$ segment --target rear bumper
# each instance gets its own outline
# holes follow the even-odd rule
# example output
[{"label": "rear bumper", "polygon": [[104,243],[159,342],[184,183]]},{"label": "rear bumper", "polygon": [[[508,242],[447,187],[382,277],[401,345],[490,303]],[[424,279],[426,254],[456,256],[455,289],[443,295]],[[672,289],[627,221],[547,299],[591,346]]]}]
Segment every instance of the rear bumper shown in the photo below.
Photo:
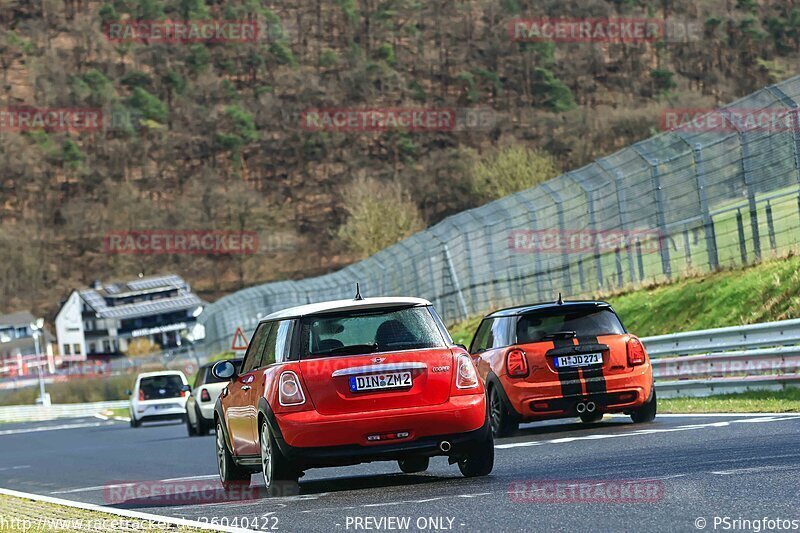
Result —
[{"label": "rear bumper", "polygon": [[[477,429],[463,433],[435,435],[419,438],[415,440],[369,446],[353,445],[301,448],[288,445],[284,439],[276,438],[278,446],[283,455],[293,463],[300,470],[311,468],[351,465],[376,461],[388,461],[420,456],[430,457],[435,456],[459,456],[476,444],[490,437],[491,432],[488,418],[484,417],[483,424]],[[447,453],[441,451],[440,445],[444,440],[452,446]]]},{"label": "rear bumper", "polygon": [[196,403],[197,407],[197,413],[207,422],[214,420],[214,414],[215,402],[201,402],[199,401]]},{"label": "rear bumper", "polygon": [[[563,395],[560,382],[556,380],[538,383],[521,381],[503,376],[499,378],[507,397],[509,406],[518,414],[521,419],[528,420],[577,416],[576,405],[580,402],[593,401],[597,406],[598,411],[606,413],[625,412],[640,407],[649,399],[653,384],[652,371],[650,363],[633,368],[631,372],[606,376],[602,378],[605,385],[605,392],[587,392],[586,380],[582,380],[581,393],[565,396]],[[594,382],[599,378],[589,378]]]},{"label": "rear bumper", "polygon": [[[186,415],[186,398],[177,398],[168,402],[159,402],[135,403],[130,406],[130,411],[138,421],[146,420],[171,419],[180,418]],[[168,405],[171,407],[163,408],[164,405]]]},{"label": "rear bumper", "polygon": [[164,413],[145,415],[136,417],[136,420],[140,422],[160,421],[169,420],[178,420],[182,419],[186,416],[186,412],[172,412],[168,413]]},{"label": "rear bumper", "polygon": [[[270,417],[278,446],[286,457],[305,468],[354,464],[379,460],[391,460],[413,455],[457,455],[462,448],[486,437],[488,429],[486,403],[484,393],[464,396],[455,396],[443,404],[434,406],[339,415],[321,415],[314,410],[274,415]],[[368,436],[394,434],[407,431],[408,437],[369,441]],[[439,449],[439,444],[444,440],[449,441],[452,447],[450,452],[446,454]]]}]

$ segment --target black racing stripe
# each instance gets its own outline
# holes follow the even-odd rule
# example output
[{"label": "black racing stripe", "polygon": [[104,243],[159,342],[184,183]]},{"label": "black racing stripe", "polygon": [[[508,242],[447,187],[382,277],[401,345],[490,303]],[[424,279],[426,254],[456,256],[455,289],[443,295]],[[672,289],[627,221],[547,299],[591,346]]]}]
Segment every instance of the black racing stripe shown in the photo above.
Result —
[{"label": "black racing stripe", "polygon": [[[567,397],[574,396],[582,394],[582,389],[579,370],[571,370],[567,368],[556,368],[561,386],[562,396]],[[573,338],[553,338],[554,349],[574,347]]]},{"label": "black racing stripe", "polygon": [[[606,383],[602,366],[595,368],[583,368],[581,371],[581,376],[585,386],[587,394],[605,394],[607,391]],[[588,336],[578,336],[578,345],[590,345],[588,344],[598,345],[599,343],[597,336]]]}]

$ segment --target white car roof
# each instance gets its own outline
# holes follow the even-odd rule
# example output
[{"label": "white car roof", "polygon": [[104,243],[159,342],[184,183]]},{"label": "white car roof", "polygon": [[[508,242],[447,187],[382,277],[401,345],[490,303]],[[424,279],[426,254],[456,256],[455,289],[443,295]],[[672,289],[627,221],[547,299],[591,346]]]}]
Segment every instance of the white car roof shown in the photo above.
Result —
[{"label": "white car roof", "polygon": [[149,377],[161,376],[170,375],[177,375],[183,377],[185,380],[185,374],[180,371],[156,371],[152,372],[142,373],[138,375],[138,379]]},{"label": "white car roof", "polygon": [[296,318],[324,313],[386,307],[386,308],[411,306],[416,307],[433,305],[429,301],[421,298],[403,297],[376,297],[374,298],[366,298],[359,300],[350,299],[346,300],[339,300],[310,304],[294,307],[275,312],[262,319],[262,321],[268,321],[278,319]]}]

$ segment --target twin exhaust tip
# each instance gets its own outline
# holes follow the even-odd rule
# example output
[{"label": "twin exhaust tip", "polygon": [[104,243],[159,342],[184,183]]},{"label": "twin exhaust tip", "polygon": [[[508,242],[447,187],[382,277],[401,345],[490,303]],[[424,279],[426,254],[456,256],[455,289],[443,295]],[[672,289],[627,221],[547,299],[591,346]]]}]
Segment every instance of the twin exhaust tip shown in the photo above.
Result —
[{"label": "twin exhaust tip", "polygon": [[587,402],[581,402],[576,405],[576,411],[580,414],[586,412],[591,413],[596,410],[596,404],[591,401]]}]

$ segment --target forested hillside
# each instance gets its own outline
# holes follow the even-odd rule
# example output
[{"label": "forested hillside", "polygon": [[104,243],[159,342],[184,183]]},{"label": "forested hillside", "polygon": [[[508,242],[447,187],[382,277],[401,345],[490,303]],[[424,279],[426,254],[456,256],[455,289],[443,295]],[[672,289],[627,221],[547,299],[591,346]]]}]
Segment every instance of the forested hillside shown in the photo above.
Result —
[{"label": "forested hillside", "polygon": [[[51,314],[68,288],[92,281],[167,271],[181,274],[208,299],[252,283],[321,273],[339,267],[443,217],[571,169],[658,131],[660,112],[669,107],[706,107],[724,103],[800,71],[800,9],[790,0],[540,0],[260,0],[2,0],[0,10],[1,107],[103,109],[104,127],[94,131],[35,130],[0,127],[0,311],[29,307]],[[515,42],[507,30],[511,19],[541,17],[649,17],[696,24],[700,38],[663,42],[589,43]],[[150,229],[242,230],[259,232],[261,251],[251,255],[118,255],[103,248],[108,232]],[[456,110],[457,127],[442,130],[326,131],[300,123],[311,109],[411,108]],[[244,20],[258,23],[258,38],[243,42],[129,42],[108,38],[108,26],[121,21]]]}]

